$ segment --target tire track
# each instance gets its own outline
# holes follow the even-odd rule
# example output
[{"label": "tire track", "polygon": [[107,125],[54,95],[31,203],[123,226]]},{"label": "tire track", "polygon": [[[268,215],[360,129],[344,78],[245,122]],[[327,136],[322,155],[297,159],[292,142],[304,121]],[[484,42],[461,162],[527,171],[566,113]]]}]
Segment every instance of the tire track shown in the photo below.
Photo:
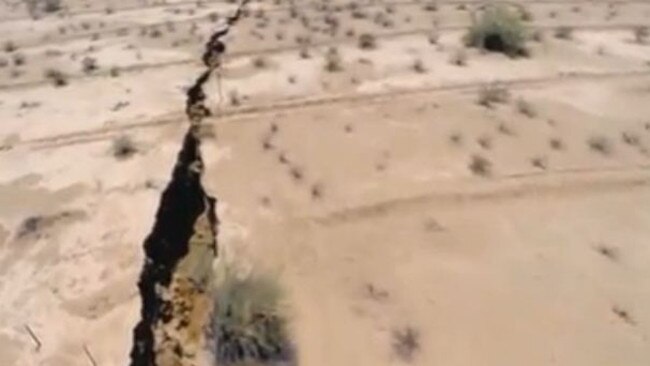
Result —
[{"label": "tire track", "polygon": [[[155,63],[143,63],[120,67],[119,70],[122,73],[132,73],[169,67],[194,64],[198,64],[196,60],[188,57],[183,59],[167,61]],[[241,57],[251,57],[261,55],[269,55],[292,51],[299,51],[303,45],[290,45],[251,49],[231,52],[229,56],[231,60]],[[0,91],[9,91],[26,89],[50,84],[50,81],[42,79],[8,84],[0,84]],[[577,25],[571,26],[577,30],[615,30],[630,29],[638,24],[591,24],[589,25]],[[375,36],[380,39],[390,39],[419,34],[426,35],[432,29],[426,28],[419,28],[409,30],[379,33]],[[334,39],[314,42],[309,46],[314,47],[325,47],[355,43],[357,41],[344,37]],[[106,69],[102,69],[88,75],[84,74],[78,74],[68,75],[68,79],[77,80],[93,79],[100,77],[110,77],[110,70]],[[467,29],[468,25],[453,25],[436,28],[442,32],[455,31]],[[540,29],[545,30],[558,28],[554,25],[541,25],[539,26],[531,26],[531,29]]]},{"label": "tire track", "polygon": [[590,195],[621,190],[642,189],[650,189],[650,165],[646,164],[605,169],[583,169],[551,170],[541,173],[521,173],[499,177],[467,186],[462,189],[443,191],[435,191],[413,196],[394,198],[365,205],[350,207],[339,210],[332,211],[324,215],[307,217],[302,219],[319,225],[330,226],[350,222],[380,217],[398,210],[406,210],[431,204],[453,206],[486,203],[497,201],[523,199],[534,197],[550,198],[564,196]]},{"label": "tire track", "polygon": [[[263,104],[222,110],[214,116],[207,119],[206,123],[213,124],[218,120],[223,122],[230,118],[293,110],[334,104],[349,103],[376,103],[430,93],[447,92],[475,92],[485,85],[487,81],[474,81],[472,82],[451,84],[399,90],[394,90],[363,94],[351,93],[310,98],[286,100],[268,104]],[[27,146],[34,150],[58,148],[81,143],[105,140],[113,137],[118,133],[136,129],[151,128],[182,122],[184,114],[178,112],[165,115],[156,119],[115,126],[105,127],[23,140],[13,146]],[[622,72],[603,72],[599,73],[585,72],[538,78],[530,78],[498,81],[506,87],[516,89],[524,89],[568,82],[596,81],[646,76],[650,76],[650,70],[637,70]]]}]

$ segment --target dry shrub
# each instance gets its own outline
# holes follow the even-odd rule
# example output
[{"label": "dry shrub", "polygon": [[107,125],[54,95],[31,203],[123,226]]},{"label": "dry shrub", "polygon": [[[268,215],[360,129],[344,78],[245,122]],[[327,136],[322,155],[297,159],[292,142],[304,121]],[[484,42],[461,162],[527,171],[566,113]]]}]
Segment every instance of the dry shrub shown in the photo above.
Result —
[{"label": "dry shrub", "polygon": [[121,160],[127,159],[131,157],[138,151],[136,146],[132,138],[128,135],[121,135],[112,140],[112,144],[111,151],[113,156],[118,159]]},{"label": "dry shrub", "polygon": [[328,50],[325,56],[325,62],[324,69],[328,72],[338,72],[343,70],[342,60],[337,48],[331,46]]},{"label": "dry shrub", "polygon": [[557,28],[556,29],[554,34],[556,38],[565,40],[569,40],[573,39],[573,27],[567,26],[561,26]]},{"label": "dry shrub", "polygon": [[593,151],[601,154],[607,156],[612,154],[613,148],[610,142],[606,137],[602,136],[591,136],[587,141],[589,148]]},{"label": "dry shrub", "polygon": [[640,44],[644,44],[647,40],[650,35],[650,29],[646,26],[636,26],[633,31],[634,33],[634,37],[636,42]]},{"label": "dry shrub", "polygon": [[364,33],[359,36],[358,41],[358,45],[360,49],[365,50],[371,50],[376,48],[377,46],[376,38],[373,34],[365,33]]},{"label": "dry shrub", "polygon": [[46,79],[50,80],[55,87],[62,87],[68,85],[68,76],[64,73],[61,71],[57,69],[50,68],[45,71],[44,75]]},{"label": "dry shrub", "polygon": [[411,362],[415,356],[416,352],[420,350],[419,332],[415,329],[409,326],[399,329],[393,330],[392,335],[393,341],[392,346],[395,353],[403,362]]},{"label": "dry shrub", "polygon": [[262,55],[254,57],[251,61],[253,66],[258,69],[263,69],[267,67],[269,63],[267,58],[263,56],[260,56]]},{"label": "dry shrub", "polygon": [[491,162],[484,157],[480,155],[472,155],[470,162],[468,166],[469,169],[474,175],[486,177],[491,175],[492,166]]},{"label": "dry shrub", "polygon": [[95,58],[91,57],[85,57],[82,61],[82,69],[84,73],[88,74],[92,73],[98,69],[97,61]]},{"label": "dry shrub", "polygon": [[519,56],[526,56],[528,52],[525,46],[526,36],[526,30],[519,16],[511,11],[507,7],[498,5],[488,7],[479,19],[470,28],[464,38],[465,42],[468,46],[484,49],[493,52],[500,52],[512,57]]},{"label": "dry shrub", "polygon": [[530,118],[533,118],[537,116],[537,112],[533,105],[529,102],[523,98],[519,98],[516,103],[516,107],[518,112]]},{"label": "dry shrub", "polygon": [[457,48],[452,54],[450,58],[450,62],[452,65],[461,66],[466,66],[468,57],[467,56],[467,51],[463,48]]},{"label": "dry shrub", "polygon": [[414,60],[411,67],[416,73],[425,73],[428,71],[426,67],[421,59],[418,58]]},{"label": "dry shrub", "polygon": [[215,338],[215,348],[216,360],[219,365],[230,366],[273,364],[288,364],[294,357],[293,347],[290,341],[287,326],[287,321],[283,311],[283,293],[278,283],[272,278],[253,274],[242,279],[230,270],[226,270],[225,275],[218,285],[214,293],[214,299],[213,326]]},{"label": "dry shrub", "polygon": [[478,96],[478,104],[487,107],[491,107],[495,104],[500,103],[505,103],[509,100],[510,94],[509,90],[503,85],[499,83],[495,82],[484,85],[480,88]]}]

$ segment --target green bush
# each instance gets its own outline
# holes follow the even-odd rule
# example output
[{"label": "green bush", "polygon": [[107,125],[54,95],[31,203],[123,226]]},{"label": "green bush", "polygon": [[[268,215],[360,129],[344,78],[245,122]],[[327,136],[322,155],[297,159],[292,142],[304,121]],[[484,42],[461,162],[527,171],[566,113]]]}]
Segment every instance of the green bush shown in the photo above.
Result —
[{"label": "green bush", "polygon": [[293,360],[293,351],[287,335],[286,320],[281,311],[282,292],[278,284],[272,278],[258,276],[239,277],[227,269],[223,280],[216,290],[214,318],[214,327],[216,338],[216,351],[217,363],[221,365],[264,364],[276,362],[289,361]]},{"label": "green bush", "polygon": [[502,6],[492,6],[487,8],[480,18],[471,27],[465,37],[466,44],[470,47],[480,48],[494,52],[500,52],[513,57],[520,56],[524,56],[528,54],[525,44],[526,38],[526,30],[519,15]]}]

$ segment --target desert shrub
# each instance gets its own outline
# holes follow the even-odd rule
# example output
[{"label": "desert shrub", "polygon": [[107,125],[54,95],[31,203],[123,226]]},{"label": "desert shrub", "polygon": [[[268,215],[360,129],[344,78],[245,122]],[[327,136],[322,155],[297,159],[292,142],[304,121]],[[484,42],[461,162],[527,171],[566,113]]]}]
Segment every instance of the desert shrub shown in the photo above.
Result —
[{"label": "desert shrub", "polygon": [[218,364],[226,366],[233,365],[265,364],[273,362],[287,362],[293,358],[293,348],[289,340],[287,329],[287,322],[282,310],[282,292],[280,286],[272,278],[256,275],[241,278],[227,270],[221,282],[216,289],[215,294],[213,326],[215,338],[215,352]]},{"label": "desert shrub", "polygon": [[112,154],[115,158],[123,160],[129,158],[134,155],[137,151],[137,147],[132,139],[129,135],[121,135],[113,139],[111,150]]},{"label": "desert shrub", "polygon": [[120,68],[116,66],[112,66],[109,70],[109,75],[112,77],[119,77],[120,75]]},{"label": "desert shrub", "polygon": [[530,160],[532,166],[539,169],[544,170],[546,170],[548,166],[547,160],[545,157],[539,156],[535,156],[537,157],[532,157]]},{"label": "desert shrub", "polygon": [[373,35],[368,33],[364,33],[359,36],[358,41],[358,45],[360,49],[367,50],[375,49],[377,45],[376,42],[376,37]]},{"label": "desert shrub", "polygon": [[529,22],[535,19],[532,12],[526,8],[524,7],[523,6],[520,10],[520,12],[521,20],[525,22]]},{"label": "desert shrub", "polygon": [[450,62],[452,65],[461,66],[466,66],[467,64],[467,52],[464,48],[460,48],[455,50],[452,54],[450,58]]},{"label": "desert shrub", "polygon": [[4,58],[0,58],[0,68],[4,68],[8,66],[9,66],[9,62],[8,60]]},{"label": "desert shrub", "polygon": [[544,39],[544,35],[543,31],[538,29],[538,30],[533,31],[530,36],[531,40],[535,41],[536,42],[542,42]]},{"label": "desert shrub", "polygon": [[43,0],[43,11],[46,13],[51,13],[59,11],[62,8],[61,4],[61,0]]},{"label": "desert shrub", "polygon": [[478,138],[477,137],[477,142],[480,147],[486,150],[490,150],[492,147],[492,141],[490,137],[485,135]]},{"label": "desert shrub", "polygon": [[427,36],[427,41],[432,45],[438,44],[439,39],[440,35],[438,31],[439,30],[433,29],[435,30],[430,31]]},{"label": "desert shrub", "polygon": [[342,60],[337,48],[331,46],[328,50],[325,56],[325,62],[324,69],[329,72],[338,72],[343,70]]},{"label": "desert shrub", "polygon": [[487,107],[491,107],[497,103],[503,103],[507,102],[510,96],[509,90],[501,84],[494,82],[496,83],[490,83],[483,86],[479,89],[478,98],[478,104]]},{"label": "desert shrub", "polygon": [[402,329],[393,330],[392,334],[393,340],[393,349],[396,355],[404,362],[411,362],[415,354],[420,348],[419,335],[418,331],[411,327],[405,327]]},{"label": "desert shrub", "polygon": [[534,118],[537,114],[536,110],[532,104],[526,100],[522,98],[518,98],[516,103],[516,107],[518,112],[530,118]]},{"label": "desert shrub", "polygon": [[634,32],[635,41],[640,44],[645,43],[650,35],[650,29],[646,26],[639,26],[635,27],[633,32]]},{"label": "desert shrub", "polygon": [[254,67],[258,69],[263,69],[267,67],[268,65],[268,60],[266,57],[262,56],[255,56],[251,61]]},{"label": "desert shrub", "polygon": [[557,28],[556,29],[554,34],[556,38],[560,39],[569,40],[573,38],[573,28],[569,26],[561,26]]},{"label": "desert shrub", "polygon": [[17,45],[12,41],[5,41],[3,44],[3,50],[8,53],[14,52],[17,48]]},{"label": "desert shrub", "polygon": [[554,150],[563,150],[565,146],[563,142],[563,141],[558,138],[551,138],[549,141],[549,146]]},{"label": "desert shrub", "polygon": [[84,73],[89,74],[95,72],[98,68],[97,61],[95,58],[91,57],[85,57],[82,61],[82,69]]},{"label": "desert shrub", "polygon": [[626,144],[632,146],[638,146],[640,143],[640,139],[638,135],[632,132],[622,132],[621,135],[621,140]]},{"label": "desert shrub", "polygon": [[309,59],[311,56],[309,49],[307,46],[302,46],[300,49],[299,54],[300,58],[305,59]]},{"label": "desert shrub", "polygon": [[494,52],[500,52],[510,56],[522,56],[527,54],[527,50],[525,46],[526,36],[526,30],[520,18],[506,7],[502,6],[489,6],[477,22],[472,25],[465,36],[465,41],[468,46],[479,48]]},{"label": "desert shrub", "polygon": [[470,162],[468,166],[469,169],[474,175],[483,176],[483,177],[491,175],[491,170],[492,166],[490,161],[480,155],[472,155]]},{"label": "desert shrub", "polygon": [[438,6],[436,2],[434,1],[430,1],[424,5],[423,8],[426,11],[430,12],[434,12],[438,10]]},{"label": "desert shrub", "polygon": [[610,155],[613,150],[612,146],[610,142],[606,137],[602,136],[592,136],[586,141],[590,149],[603,155]]},{"label": "desert shrub", "polygon": [[56,87],[62,87],[67,85],[68,83],[68,76],[64,73],[61,70],[51,68],[46,70],[44,74],[45,78],[51,82]]},{"label": "desert shrub", "polygon": [[234,89],[229,92],[228,96],[230,104],[231,105],[236,107],[237,106],[241,105],[241,97],[236,89]]},{"label": "desert shrub", "polygon": [[425,73],[427,72],[427,68],[426,67],[421,59],[418,58],[414,60],[411,67],[416,73]]}]

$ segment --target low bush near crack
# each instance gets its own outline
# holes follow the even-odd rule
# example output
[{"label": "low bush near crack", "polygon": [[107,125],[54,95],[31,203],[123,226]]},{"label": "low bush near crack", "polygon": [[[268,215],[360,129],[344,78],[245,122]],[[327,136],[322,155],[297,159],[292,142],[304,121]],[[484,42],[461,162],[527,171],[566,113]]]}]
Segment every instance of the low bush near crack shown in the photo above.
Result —
[{"label": "low bush near crack", "polygon": [[259,275],[254,275],[243,278],[239,277],[231,270],[226,270],[224,277],[215,292],[215,307],[213,323],[216,345],[216,360],[218,365],[259,365],[290,361],[293,357],[292,347],[288,339],[286,325],[287,321],[281,310],[282,292],[277,282],[271,278]]},{"label": "low bush near crack", "polygon": [[528,54],[525,44],[526,38],[526,31],[519,15],[511,11],[504,6],[490,6],[482,15],[476,23],[472,25],[465,37],[465,41],[468,46],[479,48],[494,52],[500,52],[513,57],[518,56],[524,56]]},{"label": "low bush near crack", "polygon": [[115,138],[112,143],[112,148],[111,150],[114,157],[118,159],[126,159],[134,155],[137,151],[136,145],[130,136],[126,135],[122,135]]}]

